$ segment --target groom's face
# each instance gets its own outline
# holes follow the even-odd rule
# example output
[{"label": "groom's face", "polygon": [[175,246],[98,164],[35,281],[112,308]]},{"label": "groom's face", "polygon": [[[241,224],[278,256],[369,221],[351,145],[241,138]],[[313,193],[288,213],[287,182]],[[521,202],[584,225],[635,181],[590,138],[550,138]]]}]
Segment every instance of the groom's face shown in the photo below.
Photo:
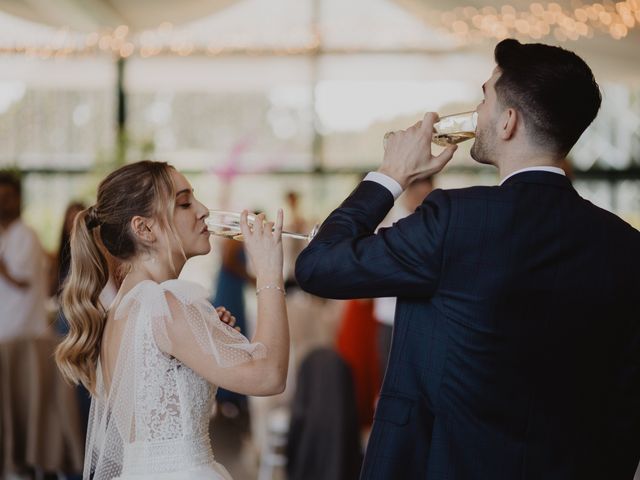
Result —
[{"label": "groom's face", "polygon": [[496,164],[497,158],[497,134],[496,130],[499,113],[499,103],[495,89],[495,84],[500,75],[500,70],[496,66],[491,77],[482,85],[483,95],[483,99],[476,109],[478,115],[476,133],[476,138],[470,152],[473,159],[480,163],[487,164]]}]

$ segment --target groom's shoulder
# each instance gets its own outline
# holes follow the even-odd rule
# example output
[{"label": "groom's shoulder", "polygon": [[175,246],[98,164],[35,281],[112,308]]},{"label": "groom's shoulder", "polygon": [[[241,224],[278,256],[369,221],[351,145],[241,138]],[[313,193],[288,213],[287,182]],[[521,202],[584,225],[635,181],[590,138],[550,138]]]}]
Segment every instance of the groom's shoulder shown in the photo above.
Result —
[{"label": "groom's shoulder", "polygon": [[429,205],[448,213],[453,218],[460,218],[469,216],[473,217],[482,218],[487,210],[496,211],[503,211],[505,208],[510,209],[512,202],[502,194],[498,186],[473,186],[472,187],[449,189],[435,189],[425,200],[425,204]]},{"label": "groom's shoulder", "polygon": [[456,202],[479,201],[499,198],[501,192],[498,186],[471,186],[471,187],[448,189],[441,189],[442,195],[447,196],[450,202]]}]

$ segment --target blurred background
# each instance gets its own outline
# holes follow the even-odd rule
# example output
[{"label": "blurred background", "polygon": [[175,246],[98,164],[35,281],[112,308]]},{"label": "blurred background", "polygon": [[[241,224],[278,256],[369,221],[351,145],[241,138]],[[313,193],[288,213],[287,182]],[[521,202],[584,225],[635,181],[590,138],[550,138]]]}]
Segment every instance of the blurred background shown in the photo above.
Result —
[{"label": "blurred background", "polygon": [[[555,44],[575,51],[591,66],[604,94],[601,112],[568,156],[575,187],[582,196],[640,228],[640,0],[594,2],[578,0],[552,2],[461,0],[131,0],[0,0],[0,169],[18,173],[22,182],[22,218],[36,233],[49,266],[46,306],[49,320],[56,318],[56,278],[61,258],[65,213],[71,202],[94,203],[97,184],[106,173],[124,163],[145,159],[166,160],[188,175],[199,198],[211,208],[262,210],[272,217],[281,205],[291,226],[306,230],[336,207],[367,171],[375,170],[381,161],[383,133],[409,126],[430,110],[445,114],[474,109],[482,97],[481,86],[493,69],[493,46],[504,37]],[[295,402],[296,378],[309,354],[318,347],[338,352],[351,370],[351,394],[358,407],[357,435],[363,449],[384,364],[377,351],[354,351],[358,338],[346,324],[374,332],[379,321],[373,303],[326,302],[296,291],[290,271],[301,243],[288,241],[286,270],[293,289],[289,299],[295,363],[287,391],[280,399],[230,399],[228,409],[213,419],[214,452],[236,478],[285,478],[291,405]],[[81,461],[77,438],[82,415],[75,433],[59,425],[64,446],[53,457],[49,443],[36,448],[21,430],[31,420],[8,407],[9,365],[20,360],[13,349],[0,358],[4,362],[0,401],[3,412],[0,469],[8,476],[72,475]],[[182,275],[209,288],[214,300],[226,266],[234,271],[232,241],[213,239],[214,253],[191,261]],[[434,183],[436,187],[449,188],[498,183],[495,169],[472,162],[467,141]],[[241,286],[247,331],[249,335],[256,315],[250,268]],[[46,410],[51,392],[41,389]],[[290,479],[302,475],[289,468]]]}]

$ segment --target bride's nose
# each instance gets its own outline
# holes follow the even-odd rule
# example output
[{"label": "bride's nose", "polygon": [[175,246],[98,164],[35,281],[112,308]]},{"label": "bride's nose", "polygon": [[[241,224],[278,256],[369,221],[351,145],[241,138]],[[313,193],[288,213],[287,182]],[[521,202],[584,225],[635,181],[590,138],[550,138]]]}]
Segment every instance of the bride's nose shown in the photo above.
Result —
[{"label": "bride's nose", "polygon": [[198,201],[198,219],[205,219],[210,216],[209,210],[205,205]]}]

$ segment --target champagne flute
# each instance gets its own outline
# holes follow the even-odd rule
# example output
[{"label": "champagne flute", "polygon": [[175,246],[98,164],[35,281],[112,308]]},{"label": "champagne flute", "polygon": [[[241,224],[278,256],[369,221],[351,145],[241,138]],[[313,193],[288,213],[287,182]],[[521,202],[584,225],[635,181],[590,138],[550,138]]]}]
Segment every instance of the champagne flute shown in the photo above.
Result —
[{"label": "champagne flute", "polygon": [[[227,238],[231,238],[238,241],[242,241],[243,237],[241,233],[240,223],[241,219],[241,213],[219,210],[209,210],[209,216],[205,219],[205,223],[209,232],[215,235]],[[310,242],[316,234],[319,229],[319,224],[315,224],[309,233],[301,233],[286,231],[282,231],[282,236],[294,239],[303,240]],[[257,214],[248,214],[247,219],[249,225],[252,226],[255,222],[257,218]]]},{"label": "champagne flute", "polygon": [[477,111],[469,111],[445,116],[441,117],[439,121],[434,124],[434,128],[435,132],[432,138],[432,142],[438,145],[446,147],[450,145],[457,144],[470,139],[475,138],[475,132],[477,125]]},{"label": "champagne flute", "polygon": [[[432,142],[438,145],[446,147],[450,145],[457,144],[470,139],[475,138],[475,132],[477,125],[477,111],[469,111],[440,117],[440,120],[434,124],[434,132],[432,138]],[[383,145],[386,150],[387,138],[394,132],[387,132],[384,136],[383,141]]]}]

